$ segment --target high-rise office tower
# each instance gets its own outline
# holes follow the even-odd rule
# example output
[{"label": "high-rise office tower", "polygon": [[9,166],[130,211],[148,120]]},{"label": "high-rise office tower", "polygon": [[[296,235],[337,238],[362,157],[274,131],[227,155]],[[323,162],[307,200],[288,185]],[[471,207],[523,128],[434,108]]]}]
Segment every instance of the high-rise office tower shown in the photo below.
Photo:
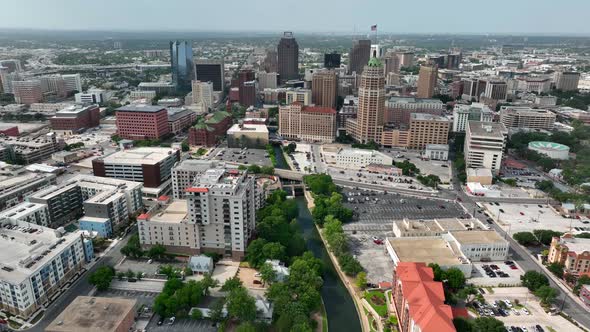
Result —
[{"label": "high-rise office tower", "polygon": [[25,104],[29,105],[34,103],[38,103],[42,101],[43,97],[41,85],[41,80],[29,80],[27,81],[16,81],[12,82],[12,88],[16,103]]},{"label": "high-rise office tower", "polygon": [[0,60],[0,67],[5,67],[7,68],[9,73],[15,72],[19,72],[23,70],[21,63],[21,61],[16,59],[11,59],[7,60]]},{"label": "high-rise office tower", "polygon": [[312,79],[312,102],[317,106],[335,108],[336,104],[337,90],[337,82],[338,82],[336,74],[333,70],[323,70],[314,73]]},{"label": "high-rise office tower", "polygon": [[358,93],[359,99],[359,105],[356,119],[348,119],[346,126],[347,131],[357,142],[366,143],[372,141],[380,143],[384,124],[385,102],[386,95],[385,90],[385,80],[382,63],[375,55],[369,61],[365,67],[361,76]]},{"label": "high-rise office tower", "polygon": [[404,51],[406,52],[399,52],[398,55],[400,63],[400,68],[403,67],[409,67],[413,66],[414,62],[414,53],[409,51]]},{"label": "high-rise office tower", "polygon": [[296,40],[293,36],[293,32],[285,32],[279,43],[277,49],[278,72],[280,76],[281,81],[286,81],[296,79],[299,77],[299,69],[298,65],[299,53],[299,48],[298,44]]},{"label": "high-rise office tower", "polygon": [[437,77],[438,71],[436,66],[421,66],[419,74],[418,82],[417,97],[420,98],[430,98],[434,95],[437,81]]},{"label": "high-rise office tower", "polygon": [[385,56],[384,58],[385,62],[385,73],[386,75],[390,73],[399,73],[400,65],[400,59],[397,53],[392,51],[388,51]]},{"label": "high-rise office tower", "polygon": [[171,41],[170,44],[171,66],[172,70],[172,81],[176,86],[177,91],[186,92],[190,91],[191,87],[191,83],[193,76],[193,56],[191,43],[184,41]]},{"label": "high-rise office tower", "polygon": [[341,63],[341,54],[337,53],[333,52],[335,53],[328,53],[324,54],[324,67],[329,69],[338,68],[340,67]]},{"label": "high-rise office tower", "polygon": [[555,75],[556,90],[557,89],[564,91],[573,91],[578,89],[579,82],[580,78],[580,73],[576,72],[558,71]]},{"label": "high-rise office tower", "polygon": [[213,83],[210,81],[206,82],[198,81],[192,81],[192,100],[194,104],[200,105],[205,110],[212,106],[213,102]]},{"label": "high-rise office tower", "polygon": [[275,50],[267,50],[263,65],[264,67],[264,71],[269,72],[278,72],[278,59],[277,51]]},{"label": "high-rise office tower", "polygon": [[358,76],[362,73],[364,67],[368,62],[371,55],[370,51],[371,49],[371,40],[355,40],[349,55],[349,74],[356,72]]},{"label": "high-rise office tower", "polygon": [[218,92],[223,91],[225,86],[224,77],[224,64],[223,59],[219,60],[205,59],[195,59],[195,70],[196,80],[203,82],[213,82],[213,90]]},{"label": "high-rise office tower", "polygon": [[275,89],[277,88],[278,80],[278,73],[274,72],[267,72],[261,71],[263,72],[258,72],[258,82],[260,91],[263,91],[265,89]]},{"label": "high-rise office tower", "polygon": [[[253,70],[249,69],[243,69],[239,71],[238,76],[239,99],[239,103],[243,106],[249,106],[254,105],[255,99],[255,74]],[[249,85],[246,88],[246,83]]]}]

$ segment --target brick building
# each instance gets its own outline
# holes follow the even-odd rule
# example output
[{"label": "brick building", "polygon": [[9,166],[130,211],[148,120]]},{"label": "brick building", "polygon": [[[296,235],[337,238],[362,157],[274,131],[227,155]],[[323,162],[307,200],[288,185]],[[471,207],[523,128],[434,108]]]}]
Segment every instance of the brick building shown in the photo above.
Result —
[{"label": "brick building", "polygon": [[99,126],[100,118],[100,110],[98,105],[83,106],[73,105],[57,112],[50,120],[51,128],[55,131],[61,132],[65,134],[76,134],[86,129]]},{"label": "brick building", "polygon": [[128,105],[121,107],[116,110],[116,119],[117,133],[121,138],[138,140],[143,139],[159,139],[168,134],[169,134],[168,115],[167,109],[160,106],[154,106],[138,104],[139,105]]},{"label": "brick building", "polygon": [[301,103],[297,102],[290,105],[279,107],[279,135],[287,139],[298,139],[308,141],[332,142],[335,138],[336,128],[336,112],[333,108],[325,107],[303,106]]},{"label": "brick building", "polygon": [[231,115],[227,112],[223,111],[218,111],[207,115],[206,119],[202,120],[194,126],[189,129],[189,144],[192,146],[202,145],[207,146],[211,146],[216,144],[220,138],[224,136],[233,123]]},{"label": "brick building", "polygon": [[168,124],[170,133],[177,134],[188,128],[195,122],[197,118],[197,114],[191,110],[183,108],[168,108]]}]

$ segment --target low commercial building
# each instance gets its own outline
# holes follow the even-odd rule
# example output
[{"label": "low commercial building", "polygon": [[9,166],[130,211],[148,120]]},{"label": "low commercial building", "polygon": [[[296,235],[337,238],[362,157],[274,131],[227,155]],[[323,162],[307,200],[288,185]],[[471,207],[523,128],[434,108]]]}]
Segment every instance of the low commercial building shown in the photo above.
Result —
[{"label": "low commercial building", "polygon": [[130,93],[130,97],[128,97],[132,100],[140,100],[144,99],[150,101],[155,98],[157,94],[156,91],[151,90],[143,91],[140,90],[136,91],[131,91]]},{"label": "low commercial building", "polygon": [[454,241],[465,257],[473,261],[503,261],[508,258],[509,242],[503,238],[494,230],[466,230],[462,231],[452,231],[445,235],[448,239]]},{"label": "low commercial building", "polygon": [[484,168],[467,168],[466,172],[467,178],[467,183],[478,183],[482,185],[492,185],[493,177],[493,175],[490,169]]},{"label": "low commercial building", "polygon": [[469,219],[449,218],[441,218],[425,220],[421,219],[418,220],[405,218],[401,220],[395,220],[393,223],[393,232],[395,236],[399,238],[406,237],[435,237],[453,231],[480,230],[486,229],[484,225],[476,218]]},{"label": "low commercial building", "polygon": [[86,92],[80,92],[76,94],[75,95],[75,99],[76,103],[88,104],[98,104],[106,102],[106,91],[99,89],[90,89]]},{"label": "low commercial building", "polygon": [[135,322],[135,314],[137,310],[137,300],[120,298],[102,297],[78,296],[65,308],[45,330],[48,332],[72,332],[77,331],[126,332],[131,330]]},{"label": "low commercial building", "polygon": [[286,139],[291,139],[315,142],[319,142],[330,143],[334,141],[336,134],[336,110],[326,107],[305,106],[301,103],[297,102],[290,105],[279,107],[279,135]]},{"label": "low commercial building", "polygon": [[561,144],[552,142],[538,141],[533,141],[528,144],[528,149],[530,150],[546,156],[552,159],[561,160],[569,160],[569,153],[570,149],[568,146]]},{"label": "low commercial building", "polygon": [[327,163],[339,168],[355,169],[359,169],[362,167],[366,167],[371,164],[389,165],[393,165],[393,158],[385,154],[375,150],[367,150],[351,148],[333,147],[323,145],[322,148],[322,154],[326,162]]},{"label": "low commercial building", "polygon": [[386,245],[386,249],[396,267],[401,262],[419,262],[427,264],[434,263],[438,264],[442,269],[455,268],[461,270],[466,277],[471,277],[472,265],[469,259],[455,246],[450,245],[449,242],[439,236],[437,237],[414,237],[392,238],[387,238]]},{"label": "low commercial building", "polygon": [[1,125],[0,123],[0,134],[8,136],[18,137],[20,133],[19,132],[18,126],[6,125]]},{"label": "low commercial building", "polygon": [[159,139],[170,133],[168,122],[168,113],[166,108],[159,106],[154,106],[142,104],[128,105],[116,109],[116,119],[117,133],[121,138],[138,140],[149,139]]},{"label": "low commercial building", "polygon": [[66,151],[64,150],[65,151],[60,151],[53,154],[52,153],[51,159],[56,162],[66,164],[77,161],[77,160],[81,159],[77,152]]},{"label": "low commercial building", "polygon": [[231,127],[233,122],[231,114],[224,111],[218,111],[208,115],[194,126],[189,129],[188,141],[191,146],[212,146],[216,144],[226,135],[227,130]]},{"label": "low commercial building", "polygon": [[213,260],[210,256],[202,255],[196,256],[191,256],[188,263],[188,266],[194,274],[212,274],[214,269],[214,264]]},{"label": "low commercial building", "polygon": [[233,148],[241,148],[245,147],[252,148],[264,148],[269,142],[269,132],[267,126],[264,124],[234,124],[227,132],[228,147]]},{"label": "low commercial building", "polygon": [[49,305],[51,299],[92,257],[86,257],[81,232],[77,231],[68,233],[36,225],[34,226],[26,222],[7,219],[2,219],[0,223],[0,308],[14,315],[20,315],[26,319],[42,307]]},{"label": "low commercial building", "polygon": [[61,110],[55,113],[55,115],[50,120],[51,127],[53,131],[67,135],[77,134],[87,129],[99,126],[100,122],[100,110],[98,105],[83,106],[75,105]]},{"label": "low commercial building", "polygon": [[78,220],[80,230],[91,232],[95,232],[99,236],[103,238],[109,238],[113,236],[113,226],[109,219],[107,218],[84,216]]},{"label": "low commercial building", "polygon": [[99,158],[92,160],[93,172],[95,176],[138,182],[143,182],[143,187],[142,191],[145,197],[155,198],[169,194],[171,187],[171,176],[172,168],[176,162],[180,160],[180,151],[168,148],[158,147],[142,147],[132,149],[119,151],[105,157]]},{"label": "low commercial building", "polygon": [[453,312],[450,306],[445,304],[445,294],[442,282],[434,281],[434,271],[424,263],[420,262],[401,262],[396,267],[393,274],[392,296],[394,300],[393,305],[395,309],[397,318],[399,331],[404,332],[416,331],[425,332],[455,332],[456,329],[453,323]]},{"label": "low commercial building", "polygon": [[567,233],[562,236],[553,238],[551,244],[548,257],[548,263],[554,263],[564,266],[564,272],[575,275],[580,275],[590,272],[590,239],[578,238],[574,237],[571,233]]},{"label": "low commercial building", "polygon": [[428,159],[435,160],[447,161],[448,159],[449,149],[449,145],[447,144],[427,144],[425,150],[422,156]]}]

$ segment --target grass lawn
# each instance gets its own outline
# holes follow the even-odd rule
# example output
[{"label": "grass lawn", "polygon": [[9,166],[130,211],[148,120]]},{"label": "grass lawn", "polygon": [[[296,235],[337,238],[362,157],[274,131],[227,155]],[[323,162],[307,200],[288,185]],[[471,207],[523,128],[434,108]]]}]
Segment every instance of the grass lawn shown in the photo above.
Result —
[{"label": "grass lawn", "polygon": [[385,297],[384,293],[377,291],[372,291],[368,292],[365,292],[364,297],[368,302],[382,318],[387,316],[387,306]]}]

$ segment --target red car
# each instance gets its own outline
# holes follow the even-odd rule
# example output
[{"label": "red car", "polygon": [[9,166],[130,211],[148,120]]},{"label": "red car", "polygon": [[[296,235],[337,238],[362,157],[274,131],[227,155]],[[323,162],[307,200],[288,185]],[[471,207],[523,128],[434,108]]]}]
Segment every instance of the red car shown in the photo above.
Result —
[{"label": "red car", "polygon": [[517,270],[519,268],[515,265],[510,265],[510,268],[514,270]]},{"label": "red car", "polygon": [[462,199],[459,197],[457,197],[457,201],[460,202],[462,202]]},{"label": "red car", "polygon": [[380,239],[376,239],[378,240],[374,240],[374,243],[378,245],[382,245],[383,243],[384,242]]}]

